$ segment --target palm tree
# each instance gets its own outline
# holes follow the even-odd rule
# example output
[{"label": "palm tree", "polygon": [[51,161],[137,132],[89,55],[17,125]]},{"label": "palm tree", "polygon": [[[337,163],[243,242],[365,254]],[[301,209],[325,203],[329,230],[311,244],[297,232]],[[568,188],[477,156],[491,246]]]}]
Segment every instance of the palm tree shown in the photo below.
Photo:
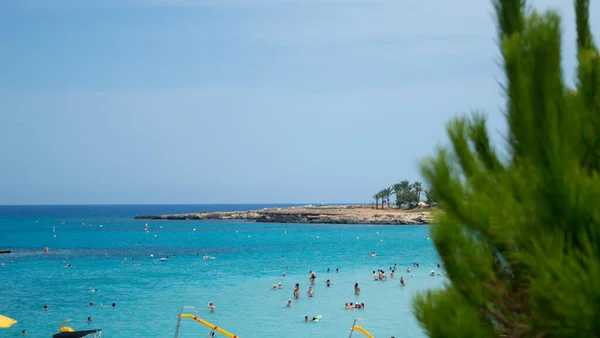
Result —
[{"label": "palm tree", "polygon": [[380,197],[380,193],[378,193],[372,196],[373,198],[376,202],[376,209],[378,209],[378,205]]},{"label": "palm tree", "polygon": [[380,196],[382,205],[382,209],[383,209],[386,201],[385,198],[385,196],[386,198],[385,193],[383,189],[379,191],[378,194]]},{"label": "palm tree", "polygon": [[418,204],[420,201],[421,193],[423,190],[421,182],[418,182],[418,181],[413,184],[413,189],[415,190],[416,196],[416,203]]},{"label": "palm tree", "polygon": [[396,204],[399,209],[402,203],[401,203],[403,195],[402,196],[403,192],[402,185],[399,183],[395,183],[397,184],[392,185],[391,189],[392,187],[393,192],[396,196]]},{"label": "palm tree", "polygon": [[426,199],[426,203],[427,203],[429,208],[431,208],[436,201],[435,195],[433,191],[431,189],[427,190],[425,188],[424,192]]},{"label": "palm tree", "polygon": [[409,181],[405,180],[393,186],[396,194],[397,204],[400,209],[401,204],[406,204],[411,201],[410,200],[411,185],[410,185]]},{"label": "palm tree", "polygon": [[392,193],[392,188],[388,187],[389,188],[386,188],[381,191],[384,197],[386,198],[388,207],[388,209],[390,205],[389,200],[390,202],[390,196]]}]

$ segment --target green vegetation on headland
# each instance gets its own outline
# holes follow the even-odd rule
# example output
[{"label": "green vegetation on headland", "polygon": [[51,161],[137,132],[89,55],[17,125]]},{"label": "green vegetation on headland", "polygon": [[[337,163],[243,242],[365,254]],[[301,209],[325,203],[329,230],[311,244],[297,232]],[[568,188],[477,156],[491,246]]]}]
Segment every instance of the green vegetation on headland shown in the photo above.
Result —
[{"label": "green vegetation on headland", "polygon": [[395,196],[395,204],[398,209],[404,207],[411,209],[418,206],[422,195],[426,198],[425,202],[430,209],[437,202],[434,194],[432,190],[425,190],[420,182],[416,182],[412,184],[408,181],[404,180],[387,188],[383,189],[371,197],[375,200],[375,208],[378,209],[380,199],[382,210],[386,204],[389,209],[390,207],[390,199],[391,195]]},{"label": "green vegetation on headland", "polygon": [[447,130],[451,143],[450,149],[439,149],[436,155],[422,165],[422,173],[445,208],[439,216],[439,224],[431,227],[432,239],[447,271],[449,282],[444,288],[420,294],[414,302],[415,315],[430,337],[598,337],[600,333],[600,211],[597,204],[600,199],[600,57],[591,35],[589,20],[589,0],[575,0],[578,65],[574,89],[567,86],[561,67],[561,21],[558,12],[550,11],[541,14],[530,9],[525,0],[494,0],[504,76],[503,86],[506,98],[505,113],[509,129],[505,156],[497,152],[490,141],[483,115],[456,118],[448,124]]}]

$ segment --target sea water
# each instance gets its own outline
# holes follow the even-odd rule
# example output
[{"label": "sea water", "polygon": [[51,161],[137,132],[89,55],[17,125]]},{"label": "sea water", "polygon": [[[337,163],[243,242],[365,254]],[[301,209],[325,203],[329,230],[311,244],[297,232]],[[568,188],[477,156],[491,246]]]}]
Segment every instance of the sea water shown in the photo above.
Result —
[{"label": "sea water", "polygon": [[[444,282],[443,272],[437,269],[438,256],[431,242],[427,226],[386,226],[247,223],[242,221],[150,221],[133,219],[134,215],[191,212],[260,209],[264,205],[199,205],[195,206],[54,206],[0,207],[0,247],[13,250],[11,254],[0,255],[0,314],[16,319],[18,323],[9,329],[0,329],[0,337],[11,337],[26,329],[31,337],[49,337],[56,332],[62,320],[72,319],[69,325],[77,330],[102,328],[104,337],[170,337],[174,335],[179,312],[182,306],[194,306],[200,318],[242,337],[348,337],[353,320],[361,318],[359,324],[376,337],[424,337],[424,332],[412,314],[412,300],[415,293],[442,286]],[[180,337],[207,337],[211,329],[185,318],[181,320]],[[310,270],[317,272],[314,297],[307,298]],[[288,309],[285,304],[292,297],[294,283],[300,283],[301,297]],[[373,281],[372,270],[384,269],[388,275],[388,281]],[[365,309],[345,310],[344,302],[365,302]],[[324,317],[319,323],[303,323],[304,316],[312,317],[320,314]],[[400,269],[392,280],[389,270],[396,263]],[[354,283],[360,283],[361,296],[354,295]],[[216,313],[210,313],[207,302],[216,304]],[[271,290],[272,286],[282,282],[283,289]],[[407,286],[399,286],[400,275],[404,277]],[[215,259],[202,259],[204,255],[214,255]],[[331,279],[332,287],[324,286],[327,279]],[[418,262],[421,268],[412,268],[413,262]],[[435,278],[428,275],[432,269],[436,271]],[[171,255],[164,263],[158,259]],[[42,311],[43,304],[50,310]]]}]

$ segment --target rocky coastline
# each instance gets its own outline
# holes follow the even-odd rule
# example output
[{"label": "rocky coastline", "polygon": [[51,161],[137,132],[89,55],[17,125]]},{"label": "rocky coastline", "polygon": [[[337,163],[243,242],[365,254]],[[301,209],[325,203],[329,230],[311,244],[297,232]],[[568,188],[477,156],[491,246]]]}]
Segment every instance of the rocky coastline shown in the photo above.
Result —
[{"label": "rocky coastline", "polygon": [[394,225],[422,225],[431,224],[433,217],[431,210],[426,209],[409,211],[393,209],[373,209],[369,206],[335,206],[317,207],[310,206],[306,207],[270,208],[260,210],[225,212],[206,212],[182,214],[152,215],[135,216],[134,219],[143,220],[244,220],[248,222],[273,223],[297,223],[320,224],[361,224]]}]

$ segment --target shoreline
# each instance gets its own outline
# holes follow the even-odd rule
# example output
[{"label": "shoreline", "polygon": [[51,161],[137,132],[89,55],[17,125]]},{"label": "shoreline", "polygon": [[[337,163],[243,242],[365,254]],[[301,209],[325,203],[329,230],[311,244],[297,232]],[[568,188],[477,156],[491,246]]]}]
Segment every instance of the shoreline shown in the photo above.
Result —
[{"label": "shoreline", "polygon": [[433,221],[432,209],[415,209],[411,210],[397,209],[374,209],[368,205],[348,205],[346,206],[310,206],[278,208],[267,208],[259,210],[219,212],[206,212],[179,214],[155,215],[146,215],[134,216],[135,220],[243,220],[247,222],[270,223],[295,223],[318,224],[350,224],[397,225],[428,225]]}]

